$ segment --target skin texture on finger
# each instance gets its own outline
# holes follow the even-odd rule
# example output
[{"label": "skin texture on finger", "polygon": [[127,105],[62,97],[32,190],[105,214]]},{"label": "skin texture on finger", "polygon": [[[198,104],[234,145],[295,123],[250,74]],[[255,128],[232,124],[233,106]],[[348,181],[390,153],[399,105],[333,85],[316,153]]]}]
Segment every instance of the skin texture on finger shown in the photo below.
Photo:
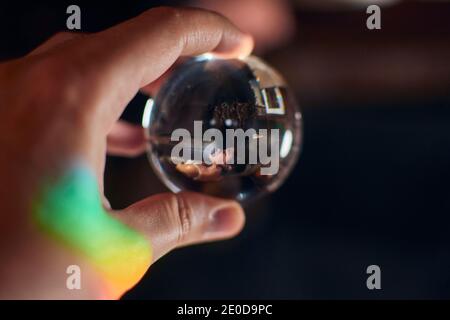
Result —
[{"label": "skin texture on finger", "polygon": [[[123,69],[132,70],[134,76],[140,83],[135,89],[139,88],[154,81],[172,66],[179,57],[189,55],[194,55],[212,51],[225,57],[232,57],[247,56],[253,48],[253,41],[251,37],[241,32],[225,18],[215,13],[203,10],[162,7],[148,11],[134,19],[95,35],[95,45],[108,46],[109,52],[97,48],[114,59],[114,66],[105,66],[114,69],[120,74],[126,74]],[[116,56],[114,50],[121,54]],[[131,54],[135,59],[129,59]],[[159,62],[155,66],[154,60]]]},{"label": "skin texture on finger", "polygon": [[229,238],[235,235],[243,228],[245,218],[243,211],[238,203],[193,193],[169,194],[162,194],[151,197],[137,203],[122,211],[108,214],[101,204],[95,175],[84,165],[76,165],[59,180],[47,183],[42,189],[42,193],[33,203],[34,220],[44,233],[61,244],[68,247],[91,265],[101,277],[104,284],[102,297],[111,298],[118,298],[140,280],[152,263],[174,248],[192,244]]},{"label": "skin texture on finger", "polygon": [[245,217],[242,207],[236,202],[189,192],[183,192],[176,194],[169,193],[152,196],[134,204],[124,210],[113,213],[118,219],[146,236],[152,244],[153,252],[153,262],[170,251],[175,248],[193,244],[225,239],[235,236],[244,227]]},{"label": "skin texture on finger", "polygon": [[162,7],[150,10],[135,18],[102,32],[86,36],[79,40],[70,41],[49,57],[53,64],[52,69],[63,78],[68,77],[73,85],[83,92],[90,92],[89,96],[78,102],[87,108],[95,108],[96,112],[102,119],[105,134],[110,131],[113,124],[118,118],[126,105],[137,92],[141,88],[156,80],[168,70],[180,56],[193,55],[213,51],[227,57],[236,57],[249,55],[253,47],[252,38],[236,29],[228,20],[217,14],[203,10]]},{"label": "skin texture on finger", "polygon": [[106,286],[104,290],[109,298],[117,298],[139,281],[149,267],[152,260],[151,247],[149,241],[139,233],[109,215],[102,206],[95,176],[84,164],[76,165],[57,181],[49,182],[42,187],[42,192],[33,203],[34,219],[43,232],[64,245],[69,247],[89,262],[98,272],[102,277]]},{"label": "skin texture on finger", "polygon": [[71,40],[83,38],[81,37],[86,36],[80,33],[68,32],[60,32],[52,36],[46,41],[33,50],[27,55],[31,56],[41,54],[46,52],[51,49],[63,44],[64,43]]}]

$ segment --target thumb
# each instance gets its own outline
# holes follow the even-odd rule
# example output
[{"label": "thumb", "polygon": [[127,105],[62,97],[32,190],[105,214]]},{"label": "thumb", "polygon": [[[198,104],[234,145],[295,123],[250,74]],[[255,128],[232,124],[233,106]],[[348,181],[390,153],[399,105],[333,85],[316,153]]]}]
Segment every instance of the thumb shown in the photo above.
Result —
[{"label": "thumb", "polygon": [[230,238],[240,232],[244,224],[245,216],[242,208],[236,201],[225,200],[195,193],[183,192],[176,194],[168,193],[152,196],[134,204],[124,210],[114,213],[119,220],[145,235],[151,242],[153,249],[153,262],[176,247],[222,239]]}]

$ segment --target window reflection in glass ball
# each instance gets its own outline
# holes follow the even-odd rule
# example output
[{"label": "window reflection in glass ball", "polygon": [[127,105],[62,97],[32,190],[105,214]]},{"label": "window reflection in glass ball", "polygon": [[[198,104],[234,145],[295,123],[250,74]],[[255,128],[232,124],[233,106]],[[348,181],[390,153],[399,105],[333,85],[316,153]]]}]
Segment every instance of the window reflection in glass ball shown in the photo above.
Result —
[{"label": "window reflection in glass ball", "polygon": [[203,55],[185,61],[172,71],[154,99],[149,99],[144,112],[143,122],[148,140],[148,155],[150,163],[160,178],[172,192],[193,191],[221,197],[234,199],[243,202],[273,191],[278,188],[287,177],[295,164],[301,148],[301,115],[294,98],[280,75],[260,59],[253,56],[242,59],[225,59],[215,58],[210,55]]}]

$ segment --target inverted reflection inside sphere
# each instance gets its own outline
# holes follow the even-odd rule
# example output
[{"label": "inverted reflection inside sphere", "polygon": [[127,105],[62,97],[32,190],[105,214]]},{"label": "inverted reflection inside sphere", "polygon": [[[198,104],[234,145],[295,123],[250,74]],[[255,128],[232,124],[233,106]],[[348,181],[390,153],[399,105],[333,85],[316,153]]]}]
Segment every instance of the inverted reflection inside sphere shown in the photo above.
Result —
[{"label": "inverted reflection inside sphere", "polygon": [[186,190],[200,192],[216,196],[244,201],[275,190],[286,178],[294,166],[299,153],[301,142],[301,115],[294,99],[280,75],[265,63],[253,56],[243,59],[220,59],[206,55],[190,59],[175,68],[161,88],[154,100],[149,98],[144,113],[143,124],[147,131],[149,160],[154,169],[165,184],[174,192]]}]

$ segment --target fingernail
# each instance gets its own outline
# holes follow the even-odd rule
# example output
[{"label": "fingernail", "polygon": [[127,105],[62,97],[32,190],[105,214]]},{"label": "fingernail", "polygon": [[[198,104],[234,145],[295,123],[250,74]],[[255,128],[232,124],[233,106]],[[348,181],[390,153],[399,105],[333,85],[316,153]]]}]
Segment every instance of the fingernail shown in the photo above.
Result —
[{"label": "fingernail", "polygon": [[208,233],[221,233],[228,232],[234,229],[236,222],[236,217],[238,213],[238,209],[234,206],[227,206],[229,207],[224,207],[212,213],[210,219],[211,219],[210,223],[208,227]]}]

